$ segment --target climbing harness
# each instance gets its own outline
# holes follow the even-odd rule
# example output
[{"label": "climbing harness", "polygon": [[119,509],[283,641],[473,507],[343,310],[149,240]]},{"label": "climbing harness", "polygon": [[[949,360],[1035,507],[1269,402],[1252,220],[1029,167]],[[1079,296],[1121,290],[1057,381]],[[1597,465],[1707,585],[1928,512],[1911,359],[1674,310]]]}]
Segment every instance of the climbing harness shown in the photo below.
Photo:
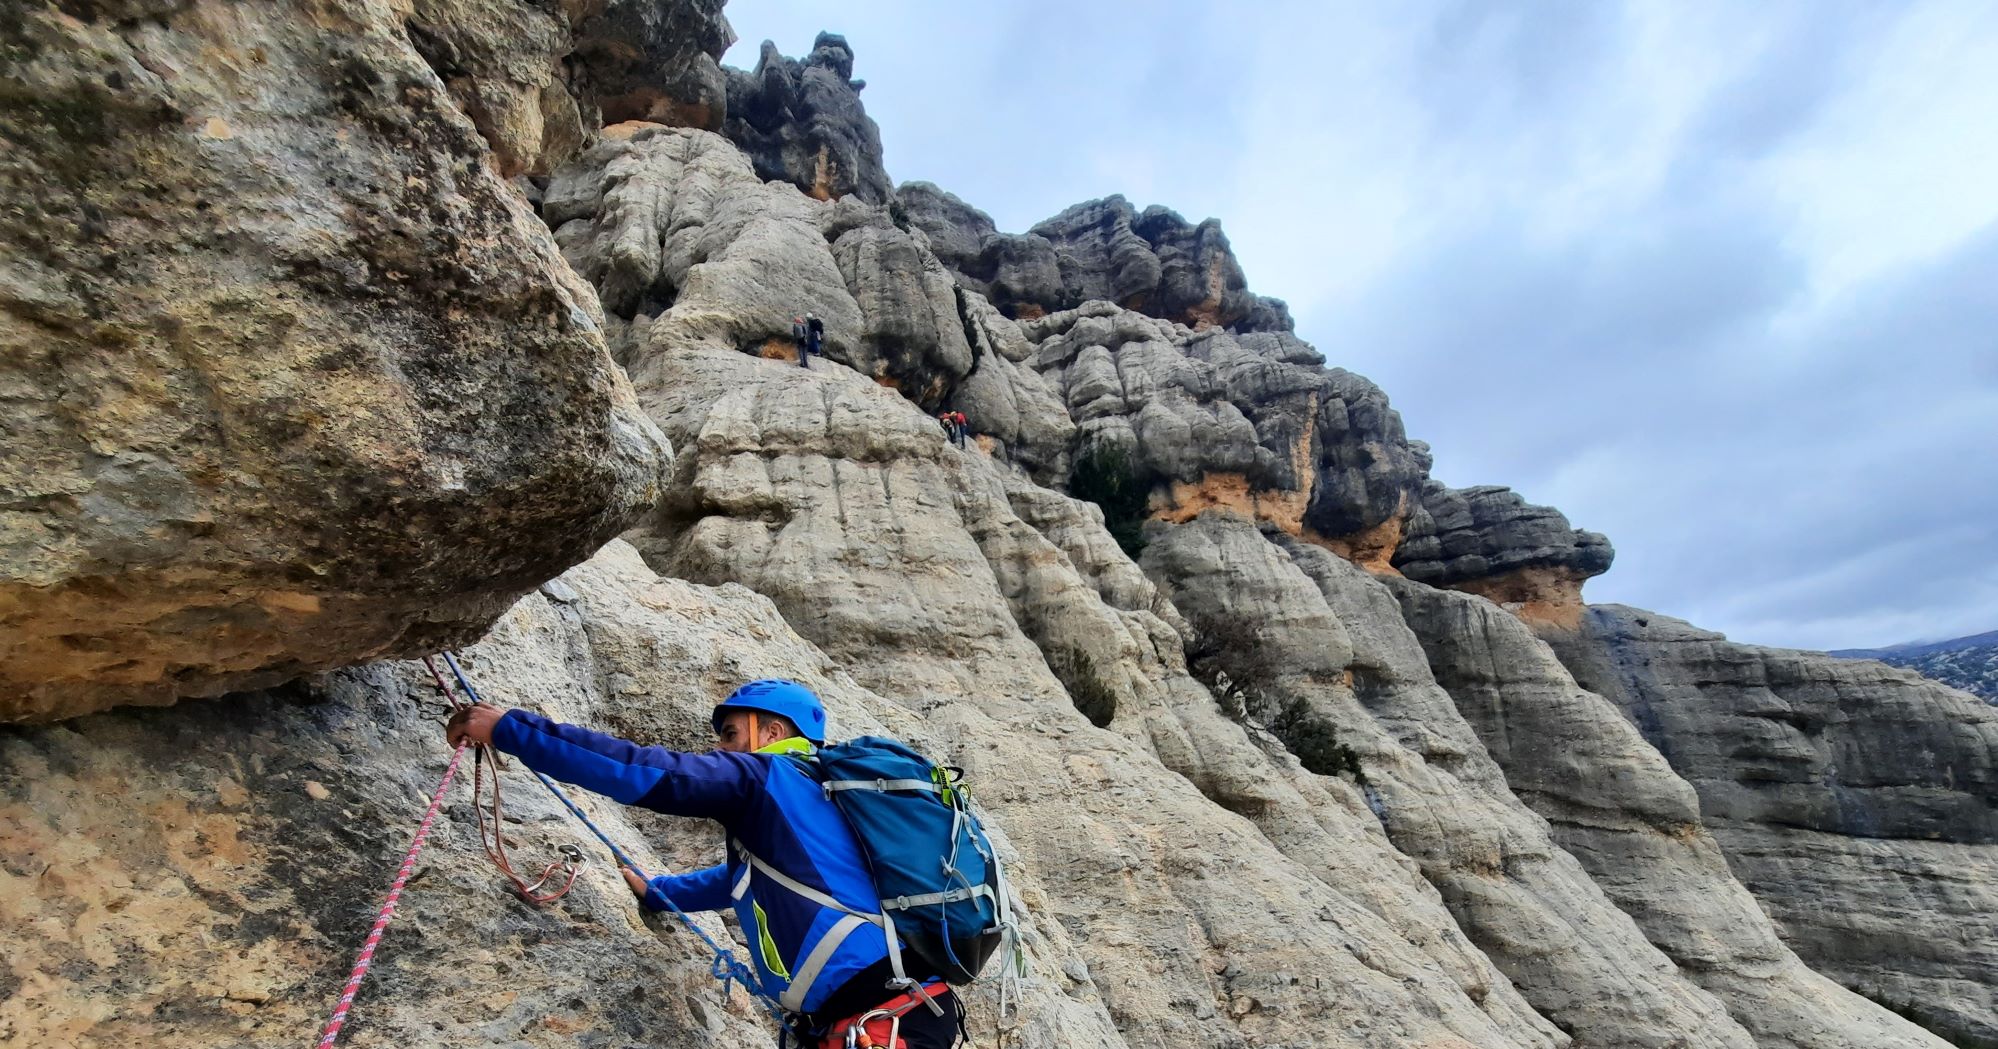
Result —
[{"label": "climbing harness", "polygon": [[371,964],[374,953],[395,910],[403,889],[410,877],[417,859],[456,772],[467,745],[461,743],[454,751],[438,787],[431,800],[385,900],[357,958],[355,965],[337,1003],[333,1015],[325,1027],[317,1049],[330,1049],[339,1034],[359,987]]}]

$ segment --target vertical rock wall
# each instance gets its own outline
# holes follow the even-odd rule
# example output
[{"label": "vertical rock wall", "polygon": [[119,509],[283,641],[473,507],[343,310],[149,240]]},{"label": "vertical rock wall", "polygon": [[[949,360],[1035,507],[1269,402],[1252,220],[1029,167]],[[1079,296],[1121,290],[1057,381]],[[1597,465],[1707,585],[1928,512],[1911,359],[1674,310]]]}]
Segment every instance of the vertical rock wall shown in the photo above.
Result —
[{"label": "vertical rock wall", "polygon": [[1542,634],[1581,684],[1614,702],[1699,793],[1703,814],[1731,865],[1805,962],[1962,1045],[1998,1044],[1998,823],[1998,712],[1974,697],[1879,664],[1742,645],[1668,617],[1623,606],[1594,606],[1578,631],[1545,630]]}]

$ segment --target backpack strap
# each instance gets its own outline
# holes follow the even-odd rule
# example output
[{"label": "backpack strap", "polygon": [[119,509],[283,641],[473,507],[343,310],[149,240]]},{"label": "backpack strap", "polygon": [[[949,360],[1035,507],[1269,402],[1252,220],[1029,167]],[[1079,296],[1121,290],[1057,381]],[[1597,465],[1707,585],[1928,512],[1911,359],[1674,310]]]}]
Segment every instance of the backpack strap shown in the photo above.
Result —
[{"label": "backpack strap", "polygon": [[891,918],[883,911],[871,914],[853,909],[830,895],[799,882],[752,853],[736,838],[729,843],[745,860],[745,873],[731,889],[732,899],[740,901],[748,890],[751,870],[760,872],[786,890],[822,906],[839,911],[843,915],[825,933],[798,967],[787,988],[777,999],[781,1007],[792,1012],[802,1012],[803,1003],[832,956],[847,938],[863,925],[872,924],[882,929],[893,976],[886,987],[914,994],[939,1016],[943,1011],[903,969],[899,937]]}]

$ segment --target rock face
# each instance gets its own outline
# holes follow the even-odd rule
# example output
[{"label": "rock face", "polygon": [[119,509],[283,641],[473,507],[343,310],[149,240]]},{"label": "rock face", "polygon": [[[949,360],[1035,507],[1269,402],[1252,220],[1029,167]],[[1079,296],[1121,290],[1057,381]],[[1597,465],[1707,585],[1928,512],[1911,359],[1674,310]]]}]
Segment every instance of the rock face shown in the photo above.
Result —
[{"label": "rock face", "polygon": [[[787,675],[827,697],[836,737],[886,731],[968,771],[1009,871],[1029,972],[1014,1009],[973,988],[974,1032],[1016,1049],[1288,1046],[1347,1049],[1941,1049],[1946,1043],[1824,974],[1965,1045],[1994,1044],[1998,712],[1884,667],[1752,649],[1629,609],[1581,613],[1579,583],[1609,565],[1607,542],[1500,488],[1444,489],[1380,391],[1295,338],[1281,304],[1250,295],[1218,226],[1099,200],[1014,237],[934,186],[890,193],[843,39],[718,80],[728,30],[713,1],[549,5],[480,0],[263,6],[194,2],[35,9],[0,26],[0,174],[10,198],[0,232],[0,677],[9,721],[306,677],[270,691],[0,730],[0,1043],[184,1047],[295,1042],[320,1024],[445,759],[423,668],[384,659],[481,639],[464,658],[487,698],[683,749],[703,747],[708,707],[745,678]],[[346,1045],[748,1045],[770,1035],[747,996],[719,991],[687,930],[641,918],[590,837],[514,769],[502,828],[523,868],[572,843],[592,858],[572,895],[538,911],[511,897],[474,847],[460,786],[358,1002]],[[713,863],[715,827],[584,800],[647,867]],[[809,310],[826,322],[825,355],[801,369],[790,323]],[[1126,471],[1101,507],[1059,490],[1102,481],[1106,452]],[[970,415],[974,439],[959,448],[934,423],[945,408]]]},{"label": "rock face", "polygon": [[852,195],[869,204],[887,204],[893,189],[883,167],[879,131],[857,97],[865,82],[852,79],[854,55],[843,36],[821,32],[810,54],[801,60],[784,57],[770,41],[764,42],[754,71],[727,70],[728,113],[724,134],[751,158],[758,178],[791,183],[816,199],[829,201]]},{"label": "rock face", "polygon": [[725,82],[717,61],[734,39],[717,0],[612,0],[586,5],[535,5],[506,0],[415,0],[405,25],[408,37],[492,149],[492,160],[502,176],[546,175],[577,152],[603,124],[635,119],[719,131],[726,113]]},{"label": "rock face", "polygon": [[1418,506],[1410,517],[1406,537],[1394,554],[1392,564],[1410,579],[1485,596],[1526,621],[1573,629],[1583,612],[1582,582],[1609,569],[1615,552],[1604,535],[1572,528],[1559,510],[1532,505],[1510,489],[1494,486],[1452,489],[1433,480],[1425,481]]},{"label": "rock face", "polygon": [[1762,1047],[1841,1046],[1860,1049],[1941,1045],[1933,1036],[1812,971],[1787,947],[1750,892],[1734,878],[1714,836],[1702,824],[1695,792],[1608,700],[1580,688],[1546,645],[1520,620],[1483,599],[1402,580],[1390,580],[1407,622],[1421,639],[1432,671],[1502,769],[1510,787],[1549,823],[1555,839],[1690,978],[1719,998]]},{"label": "rock face", "polygon": [[989,216],[930,183],[907,183],[897,190],[898,205],[963,283],[984,295],[1009,316],[1028,320],[1095,300],[1106,300],[1135,311],[1195,328],[1225,327],[1234,332],[1289,332],[1293,325],[1283,302],[1249,294],[1243,272],[1216,220],[1194,224],[1158,205],[1139,212],[1120,195],[1076,205],[1018,235],[999,233]]},{"label": "rock face", "polygon": [[1114,449],[1128,461],[1139,482],[1155,486],[1154,511],[1181,521],[1218,505],[1334,547],[1347,556],[1385,569],[1429,461],[1420,446],[1409,443],[1384,394],[1365,379],[1339,369],[1322,370],[1323,358],[1289,333],[1232,334],[1215,328],[1197,332],[1100,301],[1020,326],[1037,348],[1032,364],[1060,390],[1081,450]]},{"label": "rock face", "polygon": [[1546,630],[1542,633],[1582,685],[1612,700],[1699,793],[1703,815],[1736,871],[1805,962],[1962,1045],[1998,1041],[1998,809],[1998,713],[1973,697],[1880,664],[1736,644],[1672,618],[1622,606],[1594,606],[1577,632]]},{"label": "rock face", "polygon": [[0,227],[0,649],[0,718],[55,717],[120,703],[219,693],[355,661],[427,650],[475,637],[520,593],[592,551],[654,497],[665,446],[606,352],[593,292],[569,271],[535,218],[485,164],[486,147],[384,7],[315,3],[260,19],[255,8],[200,2],[166,7],[134,26],[35,6],[6,21],[0,181],[10,202]]},{"label": "rock face", "polygon": [[1246,520],[1215,510],[1186,525],[1154,528],[1143,558],[1147,573],[1163,583],[1210,656],[1242,691],[1245,716],[1267,726],[1308,768],[1330,776],[1340,763],[1341,747],[1355,755],[1386,834],[1437,888],[1463,928],[1536,1008],[1584,1045],[1754,1046],[1754,1041],[1714,998],[1686,980],[1569,856],[1548,839],[1546,826],[1512,795],[1502,773],[1429,674],[1420,644],[1398,616],[1394,599],[1383,583],[1337,556],[1279,533],[1267,538]]},{"label": "rock face", "polygon": [[[908,402],[841,369],[799,373],[737,353],[654,342],[639,352],[658,355],[636,371],[647,402],[689,452],[678,459],[674,497],[632,539],[654,567],[694,581],[737,581],[771,597],[779,611],[868,689],[921,713],[939,738],[963,740],[981,768],[1006,769],[984,790],[1030,870],[1049,872],[1040,906],[1069,931],[1127,1044],[1348,1039],[1353,1044],[1563,1045],[1566,1040],[1522,1002],[1454,928],[1429,888],[1391,850],[1357,790],[1306,773],[1278,746],[1271,754],[1219,714],[1205,690],[1186,675],[1170,613],[1084,505],[994,472],[980,452],[959,452]],[[1424,1001],[1422,1019],[1393,1003],[1400,987]],[[1246,907],[1243,882],[1224,871],[1257,871]]]},{"label": "rock face", "polygon": [[760,181],[741,153],[717,135],[645,124],[612,127],[604,140],[556,175],[545,194],[541,211],[576,270],[598,285],[607,311],[634,324],[630,340],[686,341],[796,361],[798,349],[791,336],[793,318],[812,312],[824,321],[824,356],[900,389],[924,406],[936,406],[973,365],[956,291],[936,258],[915,238],[893,225],[887,210],[850,199],[823,205],[784,186]]}]

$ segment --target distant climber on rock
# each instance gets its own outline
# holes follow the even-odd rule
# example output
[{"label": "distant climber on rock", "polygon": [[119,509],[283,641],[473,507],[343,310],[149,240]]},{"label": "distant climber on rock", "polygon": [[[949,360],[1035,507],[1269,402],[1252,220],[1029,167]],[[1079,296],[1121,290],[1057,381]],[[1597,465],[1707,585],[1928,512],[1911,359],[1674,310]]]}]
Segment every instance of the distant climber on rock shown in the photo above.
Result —
[{"label": "distant climber on rock", "polygon": [[791,328],[791,336],[796,347],[799,362],[802,367],[808,367],[807,360],[807,343],[809,332],[804,315],[797,315],[793,317]]},{"label": "distant climber on rock", "polygon": [[[815,778],[825,740],[826,713],[817,695],[797,682],[771,679],[748,682],[715,707],[711,719],[717,742],[712,753],[696,754],[637,744],[525,711],[481,704],[457,713],[445,727],[448,741],[490,744],[537,771],[620,801],[670,814],[710,818],[722,823],[729,843],[726,862],[701,871],[642,879],[629,868],[621,871],[631,889],[650,910],[710,911],[733,906],[764,991],[789,1014],[790,1034],[823,1049],[870,1045],[900,1049],[950,1049],[964,1032],[964,1008],[945,981],[974,977],[985,958],[975,959],[969,975],[926,960],[906,938],[886,931],[911,929],[879,894],[912,891],[877,883],[870,871],[884,846],[857,836],[856,825],[835,802],[833,785]],[[925,794],[922,802],[931,809],[954,810]],[[990,852],[980,830],[979,852]],[[872,738],[833,748],[856,748]]]},{"label": "distant climber on rock", "polygon": [[805,360],[807,354],[814,356],[822,355],[822,347],[824,328],[823,321],[813,313],[808,312],[805,316],[806,333],[801,356],[801,363]]},{"label": "distant climber on rock", "polygon": [[960,448],[964,447],[968,424],[968,420],[962,411],[953,411],[952,416],[952,421],[955,443]]}]

